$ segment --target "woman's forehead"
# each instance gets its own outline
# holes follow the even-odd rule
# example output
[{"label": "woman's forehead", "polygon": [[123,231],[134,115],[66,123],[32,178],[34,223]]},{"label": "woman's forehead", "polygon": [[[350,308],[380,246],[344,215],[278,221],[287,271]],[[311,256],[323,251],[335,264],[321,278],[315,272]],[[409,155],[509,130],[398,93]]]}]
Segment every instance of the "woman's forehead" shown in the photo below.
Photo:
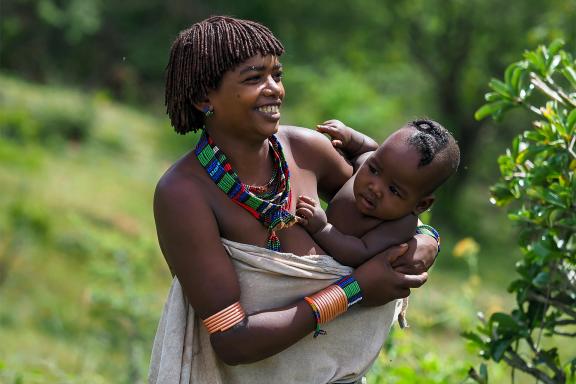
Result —
[{"label": "woman's forehead", "polygon": [[281,66],[281,64],[278,56],[272,55],[266,55],[264,56],[259,53],[254,55],[238,65],[235,70],[242,71],[248,69],[255,69],[263,67],[277,67]]}]

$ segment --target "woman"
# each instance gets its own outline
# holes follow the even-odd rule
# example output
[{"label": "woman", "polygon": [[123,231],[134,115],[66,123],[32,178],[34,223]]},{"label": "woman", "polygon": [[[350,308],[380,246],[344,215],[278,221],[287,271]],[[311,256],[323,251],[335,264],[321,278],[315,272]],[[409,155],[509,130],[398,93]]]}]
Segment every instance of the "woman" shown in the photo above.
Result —
[{"label": "woman", "polygon": [[[203,135],[196,149],[177,161],[159,181],[154,199],[154,210],[160,247],[175,278],[155,341],[150,376],[150,382],[251,382],[352,382],[360,378],[375,358],[383,340],[367,348],[363,347],[376,331],[385,338],[394,314],[396,301],[426,281],[426,269],[433,263],[438,243],[427,235],[417,235],[409,247],[395,247],[371,259],[352,272],[319,255],[324,253],[302,227],[294,224],[294,200],[301,195],[329,199],[352,174],[352,169],[323,136],[311,130],[279,125],[281,105],[285,94],[282,82],[282,66],[279,59],[285,49],[266,27],[254,22],[224,17],[211,17],[182,32],[173,44],[167,71],[166,96],[167,110],[175,130],[180,134],[203,129]],[[345,310],[352,300],[331,282],[348,273],[349,279],[339,284],[352,284],[361,288],[362,302],[355,309],[335,321],[329,321]],[[418,275],[405,275],[395,272],[389,263],[403,252],[412,252]],[[344,324],[349,320],[348,331],[329,330],[326,336],[302,339],[316,330],[315,336],[321,333],[320,323],[327,328]],[[349,347],[336,359],[334,354]],[[344,305],[334,309],[339,299]]]}]

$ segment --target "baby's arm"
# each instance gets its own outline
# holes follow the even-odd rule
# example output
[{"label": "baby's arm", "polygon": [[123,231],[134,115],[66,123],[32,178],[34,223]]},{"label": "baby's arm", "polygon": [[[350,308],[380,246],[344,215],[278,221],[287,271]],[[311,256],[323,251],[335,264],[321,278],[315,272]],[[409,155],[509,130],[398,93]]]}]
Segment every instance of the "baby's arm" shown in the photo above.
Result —
[{"label": "baby's arm", "polygon": [[395,221],[383,222],[360,238],[343,234],[331,224],[327,222],[326,215],[317,201],[305,196],[300,196],[296,211],[299,221],[312,236],[317,243],[331,256],[341,264],[356,267],[375,255],[393,245],[405,242],[414,236],[417,217],[409,216]]},{"label": "baby's arm", "polygon": [[317,125],[317,131],[329,135],[334,148],[341,150],[344,154],[351,162],[355,171],[357,167],[356,160],[363,154],[369,152],[374,151],[378,148],[378,144],[371,138],[347,126],[339,120],[329,120],[321,124]]}]

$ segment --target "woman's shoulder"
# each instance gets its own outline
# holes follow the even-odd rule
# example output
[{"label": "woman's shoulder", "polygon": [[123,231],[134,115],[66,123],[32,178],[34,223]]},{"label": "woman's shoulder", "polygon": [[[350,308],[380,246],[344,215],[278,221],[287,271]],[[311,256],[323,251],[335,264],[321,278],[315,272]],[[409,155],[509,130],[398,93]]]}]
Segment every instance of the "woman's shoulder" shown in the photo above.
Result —
[{"label": "woman's shoulder", "polygon": [[290,144],[316,145],[321,144],[319,145],[325,144],[330,142],[320,133],[314,130],[302,127],[286,125],[282,125],[279,130],[278,135],[285,138]]},{"label": "woman's shoulder", "polygon": [[203,191],[205,184],[203,179],[205,175],[195,158],[190,152],[174,163],[160,178],[156,186],[154,199],[156,204],[161,203],[167,203],[180,204],[183,202],[191,202],[190,197],[193,197],[192,201],[203,200],[205,195]]},{"label": "woman's shoulder", "polygon": [[296,160],[304,161],[309,159],[315,162],[325,158],[330,158],[337,154],[330,142],[324,135],[314,130],[306,128],[294,126],[282,125],[279,130],[278,135],[282,141],[288,145]]}]

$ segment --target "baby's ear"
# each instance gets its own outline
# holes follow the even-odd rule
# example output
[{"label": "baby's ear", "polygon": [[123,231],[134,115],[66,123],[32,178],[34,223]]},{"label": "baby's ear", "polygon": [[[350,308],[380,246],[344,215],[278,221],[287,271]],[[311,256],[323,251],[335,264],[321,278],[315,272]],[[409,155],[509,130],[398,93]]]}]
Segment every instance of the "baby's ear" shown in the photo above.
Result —
[{"label": "baby's ear", "polygon": [[433,195],[428,195],[421,199],[418,203],[413,213],[416,215],[419,215],[429,209],[432,204],[433,204],[435,200],[435,196]]}]

